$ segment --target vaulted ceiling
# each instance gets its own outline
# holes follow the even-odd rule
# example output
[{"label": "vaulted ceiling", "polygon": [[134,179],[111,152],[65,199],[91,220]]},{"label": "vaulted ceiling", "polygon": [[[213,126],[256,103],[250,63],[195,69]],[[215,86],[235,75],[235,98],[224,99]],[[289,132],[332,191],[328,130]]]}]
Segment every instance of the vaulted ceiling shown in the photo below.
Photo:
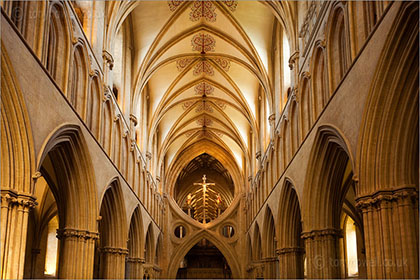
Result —
[{"label": "vaulted ceiling", "polygon": [[[173,1],[140,1],[133,7],[130,16],[134,50],[133,69],[134,100],[147,100],[147,128],[148,150],[152,152],[154,145],[158,148],[154,155],[160,164],[170,166],[185,149],[204,139],[222,148],[236,163],[240,171],[245,163],[252,159],[250,144],[260,137],[261,113],[267,120],[272,100],[272,82],[269,74],[272,69],[273,35],[278,22],[270,3],[254,1]],[[212,153],[210,146],[208,152]]]}]

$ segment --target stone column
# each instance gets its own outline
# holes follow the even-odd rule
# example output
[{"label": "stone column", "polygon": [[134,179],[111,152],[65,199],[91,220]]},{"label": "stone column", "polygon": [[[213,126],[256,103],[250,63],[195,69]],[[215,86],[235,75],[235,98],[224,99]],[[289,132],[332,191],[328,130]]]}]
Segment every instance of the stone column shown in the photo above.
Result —
[{"label": "stone column", "polygon": [[325,279],[340,278],[340,260],[338,252],[338,243],[339,239],[342,235],[341,230],[333,229],[325,229],[321,230],[315,230],[308,232],[302,233],[302,237],[305,241],[307,268],[307,278],[321,278]]},{"label": "stone column", "polygon": [[144,273],[143,269],[143,265],[145,262],[145,258],[129,257],[126,259],[127,265],[127,279],[142,279]]},{"label": "stone column", "polygon": [[1,274],[1,279],[21,279],[23,278],[26,243],[28,219],[30,209],[36,206],[35,198],[29,195],[20,194],[12,190],[1,190]]},{"label": "stone column", "polygon": [[276,279],[277,277],[277,273],[278,261],[277,257],[267,257],[263,259],[264,265],[264,277],[268,279]]},{"label": "stone column", "polygon": [[101,251],[100,270],[100,278],[107,279],[125,279],[125,258],[128,254],[128,249],[124,248],[108,247],[103,247],[99,250]]},{"label": "stone column", "polygon": [[366,252],[367,278],[419,278],[418,264],[419,256],[418,237],[419,231],[418,216],[419,212],[418,207],[418,192],[415,187],[408,187],[395,190],[390,190],[378,191],[371,195],[358,197],[356,206],[362,211]]},{"label": "stone column", "polygon": [[96,232],[92,232],[84,230],[69,228],[57,229],[57,237],[60,241],[60,245],[59,268],[58,272],[59,278],[71,279],[91,279],[93,276],[94,252],[95,248],[95,240],[97,240],[100,235]]},{"label": "stone column", "polygon": [[276,252],[278,256],[279,264],[279,279],[304,279],[304,269],[303,260],[304,248],[298,247],[289,247],[285,248],[277,249]]}]

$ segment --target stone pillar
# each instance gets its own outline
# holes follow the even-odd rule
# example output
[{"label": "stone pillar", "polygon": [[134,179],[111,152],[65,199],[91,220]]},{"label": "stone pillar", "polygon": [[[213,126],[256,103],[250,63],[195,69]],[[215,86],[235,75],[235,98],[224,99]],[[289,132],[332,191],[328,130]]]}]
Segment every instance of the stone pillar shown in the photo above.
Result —
[{"label": "stone pillar", "polygon": [[145,262],[145,258],[129,257],[126,259],[127,265],[127,279],[142,279],[144,273],[143,266]]},{"label": "stone pillar", "polygon": [[419,273],[418,265],[419,255],[418,237],[419,232],[418,225],[419,214],[418,205],[418,192],[415,187],[407,187],[394,190],[379,191],[367,196],[358,197],[356,207],[362,211],[366,252],[367,278],[419,278]]},{"label": "stone pillar", "polygon": [[276,279],[277,277],[277,273],[278,261],[277,257],[267,257],[263,259],[264,265],[264,277],[267,279]]},{"label": "stone pillar", "polygon": [[21,279],[23,278],[26,243],[28,219],[30,209],[36,206],[35,198],[29,195],[19,194],[12,190],[1,190],[1,274],[1,279]]},{"label": "stone pillar", "polygon": [[307,278],[321,278],[325,279],[340,278],[340,260],[338,252],[338,243],[339,239],[342,235],[341,230],[333,229],[324,229],[322,230],[314,230],[310,232],[302,233],[302,237],[305,241],[306,256],[307,264]]},{"label": "stone pillar", "polygon": [[58,272],[59,278],[71,279],[91,279],[93,276],[94,253],[95,247],[95,240],[97,240],[100,235],[96,232],[91,232],[86,230],[82,230],[69,228],[57,229],[57,237],[60,241],[59,267]]},{"label": "stone pillar", "polygon": [[128,254],[128,249],[124,248],[107,247],[103,247],[99,250],[101,251],[100,270],[100,278],[105,279],[125,279],[125,258]]},{"label": "stone pillar", "polygon": [[289,247],[287,248],[277,249],[276,252],[278,256],[279,264],[279,279],[304,279],[304,269],[303,260],[304,248],[298,247]]}]

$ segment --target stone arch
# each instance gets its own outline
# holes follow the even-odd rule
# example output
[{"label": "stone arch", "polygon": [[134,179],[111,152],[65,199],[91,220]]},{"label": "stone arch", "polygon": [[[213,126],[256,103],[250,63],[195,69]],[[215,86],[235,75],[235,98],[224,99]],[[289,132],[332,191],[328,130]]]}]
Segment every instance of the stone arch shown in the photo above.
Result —
[{"label": "stone arch", "polygon": [[327,78],[328,76],[328,72],[326,63],[325,46],[325,41],[317,41],[314,48],[310,63],[311,65],[311,72],[313,76],[311,80],[312,98],[313,102],[314,114],[314,119],[316,119],[326,105],[329,100],[330,95],[329,94]]},{"label": "stone arch", "polygon": [[[2,235],[1,244],[1,262],[2,278],[23,278],[23,265],[21,269],[12,269],[20,255],[24,254],[26,239],[26,234],[23,239],[19,232],[24,232],[26,225],[24,221],[28,218],[28,211],[34,206],[33,189],[33,185],[31,181],[31,176],[35,168],[35,159],[32,132],[29,117],[24,99],[14,71],[5,48],[2,41],[1,46],[1,144],[1,174],[0,178],[2,211],[2,216],[10,218],[1,220]],[[14,248],[8,252],[6,249],[13,244]],[[8,236],[7,240],[2,236]],[[18,215],[18,211],[23,213]]]},{"label": "stone arch", "polygon": [[101,82],[99,76],[95,74],[90,80],[90,84],[89,88],[86,102],[85,117],[85,121],[88,127],[91,131],[94,136],[99,140],[100,138],[100,131],[102,115],[102,104],[103,96],[101,86]]},{"label": "stone arch", "polygon": [[[49,184],[58,206],[59,222],[58,238],[60,238],[59,277],[68,278],[87,278],[92,277],[93,265],[93,245],[97,237],[96,225],[97,211],[97,198],[94,172],[80,128],[76,125],[66,124],[58,128],[49,135],[39,154],[37,168],[39,173],[54,184]],[[83,257],[74,258],[76,254]]]},{"label": "stone arch", "polygon": [[347,11],[347,4],[338,1],[333,4],[328,21],[327,36],[327,49],[330,84],[330,91],[333,92],[341,81],[350,65],[351,61],[351,55],[349,39],[350,38],[349,33]]},{"label": "stone arch", "polygon": [[[363,221],[365,229],[366,258],[376,260],[378,265],[374,267],[367,266],[367,278],[418,278],[419,274],[418,267],[418,213],[419,163],[419,85],[418,43],[419,35],[418,11],[419,7],[418,2],[403,2],[400,7],[381,55],[382,59],[379,64],[367,101],[360,130],[357,155],[359,162],[359,180],[357,192],[357,205],[363,214]],[[376,228],[379,222],[381,233],[386,242],[378,242]],[[387,217],[389,221],[383,222],[382,217]],[[374,226],[372,221],[378,221]]]},{"label": "stone arch", "polygon": [[303,256],[304,252],[303,243],[301,239],[302,228],[301,221],[301,217],[299,200],[293,184],[290,179],[285,179],[285,181],[280,195],[279,204],[279,218],[278,225],[279,231],[278,248],[280,267],[279,275],[281,278],[291,279],[304,278],[304,267]]},{"label": "stone arch", "polygon": [[220,251],[226,259],[231,269],[233,278],[240,278],[240,268],[237,258],[232,250],[217,237],[207,231],[203,230],[199,231],[192,235],[180,245],[171,257],[171,261],[169,262],[167,276],[168,279],[175,279],[179,264],[183,258],[193,246],[201,240],[206,239],[216,246]]},{"label": "stone arch", "polygon": [[112,102],[110,99],[112,97],[108,96],[104,102],[103,107],[103,113],[101,129],[102,130],[101,134],[102,140],[101,138],[101,143],[103,148],[108,155],[110,158],[112,154],[113,136],[112,138],[113,132],[113,125],[114,121],[113,118],[114,114]]},{"label": "stone arch", "polygon": [[289,115],[290,123],[290,143],[291,147],[290,160],[292,159],[294,155],[297,151],[300,145],[300,141],[299,120],[299,112],[298,103],[296,100],[292,100],[291,104],[290,105],[290,117]]},{"label": "stone arch", "polygon": [[257,222],[256,222],[254,227],[253,238],[253,250],[251,250],[255,253],[253,255],[253,259],[254,261],[258,261],[262,260],[263,256],[263,250],[262,246],[261,233],[260,228]]},{"label": "stone arch", "polygon": [[145,238],[145,244],[144,248],[145,262],[152,265],[153,261],[155,244],[154,238],[153,227],[152,222],[150,222]]},{"label": "stone arch", "polygon": [[300,107],[299,105],[300,113],[301,139],[303,140],[306,135],[309,131],[315,118],[313,112],[313,103],[311,94],[310,81],[310,77],[309,73],[305,72],[302,76],[300,84]]},{"label": "stone arch", "polygon": [[144,248],[143,240],[144,240],[142,215],[139,204],[135,209],[131,217],[128,239],[128,252],[126,274],[126,278],[131,279],[141,279],[143,275],[143,269],[142,264],[144,261],[144,250],[141,249]]},{"label": "stone arch", "polygon": [[124,200],[120,182],[118,176],[109,183],[103,195],[100,213],[101,219],[99,223],[100,242],[99,243],[100,249],[99,263],[96,263],[98,276],[100,278],[108,278],[115,279],[124,277],[125,265],[125,258],[128,253],[127,246],[127,228]]},{"label": "stone arch", "polygon": [[347,142],[340,132],[335,128],[331,126],[324,125],[319,128],[310,154],[309,167],[307,171],[304,189],[304,194],[302,210],[304,225],[304,232],[302,235],[305,240],[305,247],[308,248],[306,255],[308,261],[307,265],[308,269],[308,277],[332,278],[336,278],[340,277],[340,266],[333,264],[339,261],[338,240],[341,236],[340,223],[340,219],[343,202],[347,193],[348,187],[352,184],[346,184],[342,182],[352,179],[354,167],[352,158],[349,152]]},{"label": "stone arch", "polygon": [[[360,195],[369,194],[381,188],[392,188],[405,186],[418,188],[419,176],[418,154],[419,130],[418,102],[419,96],[418,81],[419,68],[418,59],[418,20],[414,14],[418,9],[418,5],[413,4],[404,6],[390,35],[387,43],[383,51],[382,60],[378,66],[379,70],[371,89],[363,118],[359,141],[358,151],[360,178]],[[382,143],[378,148],[377,143]]]},{"label": "stone arch", "polygon": [[1,135],[1,185],[2,189],[6,188],[30,195],[33,193],[30,175],[35,168],[35,159],[31,127],[29,118],[24,99],[13,69],[5,48],[2,42],[1,63]]},{"label": "stone arch", "polygon": [[70,25],[68,15],[66,9],[62,3],[58,1],[52,1],[48,8],[47,21],[45,31],[46,33],[44,37],[47,40],[44,42],[43,63],[48,71],[63,92],[67,92],[67,79],[69,70],[68,63],[70,55]]},{"label": "stone arch", "polygon": [[88,76],[88,69],[87,52],[86,48],[83,43],[77,43],[74,47],[72,57],[72,62],[70,70],[70,74],[68,80],[68,84],[67,97],[70,103],[82,118],[82,119],[86,120],[84,108],[86,107],[87,86]]},{"label": "stone arch", "polygon": [[265,263],[264,271],[265,270],[264,276],[269,279],[273,279],[277,278],[278,267],[277,248],[277,239],[276,228],[274,218],[271,210],[269,206],[266,207],[264,218],[263,247],[263,252]]}]

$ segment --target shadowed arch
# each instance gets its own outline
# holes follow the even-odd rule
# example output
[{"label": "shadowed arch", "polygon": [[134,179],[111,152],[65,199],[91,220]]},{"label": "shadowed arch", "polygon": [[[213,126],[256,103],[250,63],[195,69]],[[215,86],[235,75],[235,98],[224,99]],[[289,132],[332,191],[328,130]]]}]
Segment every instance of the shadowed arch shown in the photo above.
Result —
[{"label": "shadowed arch", "polygon": [[240,278],[240,267],[237,261],[238,258],[232,250],[215,236],[207,231],[203,230],[197,232],[193,235],[176,249],[174,254],[170,258],[171,260],[168,266],[168,270],[167,278],[174,279],[178,270],[178,267],[182,259],[189,251],[192,247],[202,239],[206,239],[215,245],[223,255],[226,259],[231,269],[233,278]]},{"label": "shadowed arch", "polygon": [[131,279],[138,279],[142,278],[142,263],[144,259],[144,250],[141,249],[144,248],[143,242],[144,238],[143,227],[143,222],[142,220],[140,206],[137,206],[134,211],[131,217],[128,239],[128,252],[126,274],[126,278]]},{"label": "shadowed arch", "polygon": [[301,236],[302,231],[300,207],[298,197],[293,184],[290,179],[286,179],[281,192],[279,202],[279,219],[278,224],[279,232],[278,249],[280,261],[280,272],[279,274],[280,278],[295,279],[304,277],[304,264],[303,260],[304,246]]},{"label": "shadowed arch", "polygon": [[126,248],[127,244],[127,226],[124,201],[123,194],[121,188],[120,182],[118,177],[112,179],[104,193],[102,201],[100,214],[101,218],[99,225],[100,239],[100,249],[101,253],[99,263],[99,278],[124,278],[125,260],[125,256],[129,252]]},{"label": "shadowed arch", "polygon": [[263,237],[264,235],[263,242],[263,252],[266,262],[265,269],[264,267],[265,272],[264,277],[271,279],[277,278],[277,274],[278,260],[276,252],[277,250],[277,240],[276,236],[277,236],[275,223],[272,212],[269,206],[267,206],[265,212],[264,218]]},{"label": "shadowed arch", "polygon": [[[80,129],[77,125],[66,124],[61,126],[49,135],[40,152],[37,169],[44,177],[52,182],[49,186],[58,205],[59,224],[58,237],[60,239],[59,278],[88,278],[92,277],[94,259],[93,254],[94,242],[97,238],[96,220],[98,216],[96,187],[93,167]],[[84,257],[74,258],[77,253]],[[73,266],[80,269],[72,269]],[[81,267],[88,267],[82,270]]]}]

